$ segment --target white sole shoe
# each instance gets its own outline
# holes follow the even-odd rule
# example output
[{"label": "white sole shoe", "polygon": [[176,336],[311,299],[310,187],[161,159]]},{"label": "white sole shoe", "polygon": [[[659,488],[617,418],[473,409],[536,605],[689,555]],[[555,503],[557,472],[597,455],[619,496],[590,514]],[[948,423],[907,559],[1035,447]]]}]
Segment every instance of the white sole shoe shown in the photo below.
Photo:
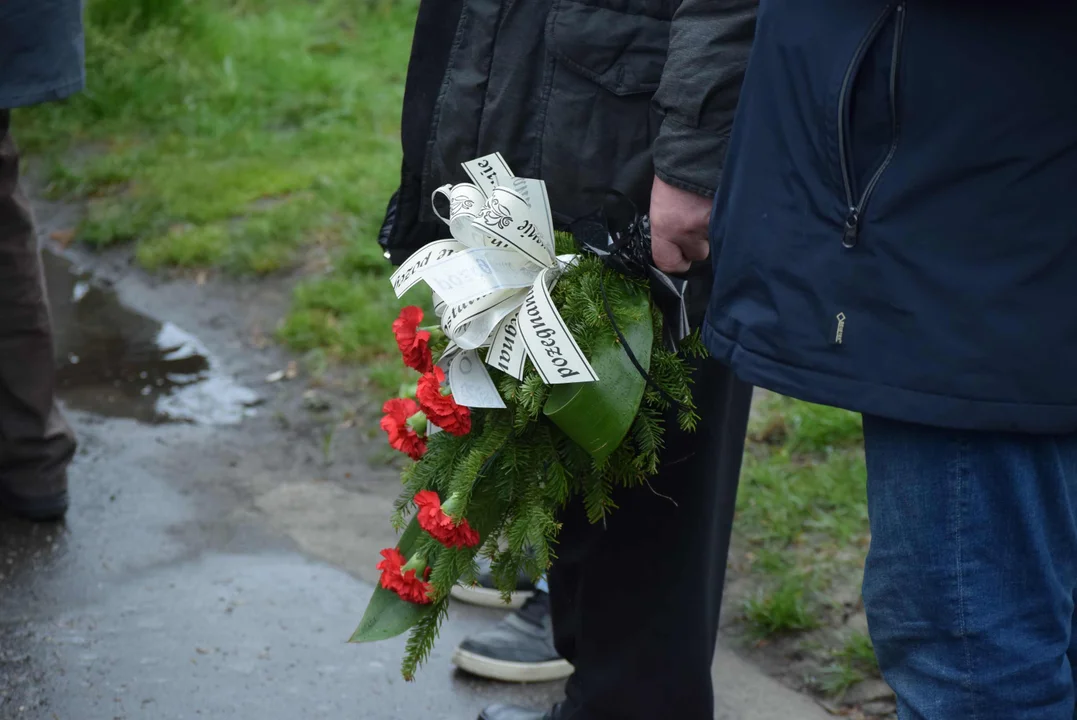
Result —
[{"label": "white sole shoe", "polygon": [[574,671],[573,665],[562,659],[537,663],[524,663],[498,660],[457,648],[453,655],[452,663],[460,669],[476,676],[499,681],[515,683],[529,683],[546,682],[568,678]]},{"label": "white sole shoe", "polygon": [[479,586],[455,585],[449,594],[455,599],[469,604],[486,607],[505,609],[518,609],[535,593],[531,591],[517,591],[512,593],[508,605],[504,601],[500,591]]}]

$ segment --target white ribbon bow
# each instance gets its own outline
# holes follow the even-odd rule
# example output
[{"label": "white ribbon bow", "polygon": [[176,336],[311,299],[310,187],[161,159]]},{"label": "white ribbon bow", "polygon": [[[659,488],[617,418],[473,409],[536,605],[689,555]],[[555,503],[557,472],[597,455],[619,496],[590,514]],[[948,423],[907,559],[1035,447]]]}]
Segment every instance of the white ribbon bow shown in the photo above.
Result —
[{"label": "white ribbon bow", "polygon": [[390,278],[398,298],[421,280],[434,292],[435,310],[450,344],[440,361],[458,403],[471,407],[505,407],[493,382],[478,356],[478,348],[489,347],[486,363],[518,379],[523,379],[525,358],[529,358],[546,385],[597,381],[597,377],[554,305],[550,293],[561,271],[575,260],[573,255],[556,256],[552,215],[544,181],[515,177],[498,152],[462,164],[473,182],[438,188],[433,195],[443,195],[449,199],[450,215],[445,219],[453,238],[429,244],[408,258]]}]

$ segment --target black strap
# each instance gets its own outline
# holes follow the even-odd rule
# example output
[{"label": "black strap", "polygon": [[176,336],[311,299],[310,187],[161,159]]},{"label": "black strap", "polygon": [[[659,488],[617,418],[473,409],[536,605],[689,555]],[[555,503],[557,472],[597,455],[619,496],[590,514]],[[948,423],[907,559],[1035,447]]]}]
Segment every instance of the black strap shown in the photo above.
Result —
[{"label": "black strap", "polygon": [[677,408],[681,412],[686,412],[690,410],[658,385],[638,360],[631,347],[618,325],[608,298],[605,282],[606,268],[604,264],[600,273],[600,290],[603,302],[604,310],[618,339],[632,364],[648,385],[659,393],[661,397],[673,407]]}]

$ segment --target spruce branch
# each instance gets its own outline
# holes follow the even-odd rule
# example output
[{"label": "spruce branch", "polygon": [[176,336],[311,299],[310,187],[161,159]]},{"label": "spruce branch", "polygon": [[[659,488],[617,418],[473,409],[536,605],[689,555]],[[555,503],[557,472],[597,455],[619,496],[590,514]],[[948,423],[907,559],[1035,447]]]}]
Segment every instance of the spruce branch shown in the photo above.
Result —
[{"label": "spruce branch", "polygon": [[439,635],[441,626],[448,613],[448,598],[437,602],[432,611],[422,616],[418,623],[412,628],[407,643],[401,671],[405,680],[412,681],[418,668],[427,660]]}]

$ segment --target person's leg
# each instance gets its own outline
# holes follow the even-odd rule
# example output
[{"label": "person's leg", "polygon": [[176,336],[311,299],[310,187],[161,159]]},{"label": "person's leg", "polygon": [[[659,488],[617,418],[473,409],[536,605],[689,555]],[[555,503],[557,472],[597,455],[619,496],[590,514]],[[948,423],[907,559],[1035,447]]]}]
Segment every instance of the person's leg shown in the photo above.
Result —
[{"label": "person's leg", "polygon": [[620,492],[615,499],[618,505],[603,524],[590,524],[580,502],[565,510],[555,561],[549,574],[557,649],[577,669],[567,685],[567,700],[557,717],[579,720],[650,720],[664,718],[711,720],[713,715],[712,665],[736,494],[752,390],[716,361],[706,360],[697,375],[696,396],[702,420],[696,433],[682,433],[670,426],[661,472],[646,486]]},{"label": "person's leg", "polygon": [[66,508],[66,468],[75,450],[74,437],[55,404],[54,393],[55,376],[52,340],[38,247],[28,202],[18,187],[19,161],[16,147],[10,132],[10,111],[0,110],[0,507],[32,519],[52,519],[62,516]]},{"label": "person's leg", "polygon": [[1077,435],[1044,436],[944,430],[865,416],[869,512],[873,536],[862,587],[870,632],[883,674],[897,694],[900,720],[1074,720],[1075,704],[1072,652],[1075,590],[1077,586]]}]

